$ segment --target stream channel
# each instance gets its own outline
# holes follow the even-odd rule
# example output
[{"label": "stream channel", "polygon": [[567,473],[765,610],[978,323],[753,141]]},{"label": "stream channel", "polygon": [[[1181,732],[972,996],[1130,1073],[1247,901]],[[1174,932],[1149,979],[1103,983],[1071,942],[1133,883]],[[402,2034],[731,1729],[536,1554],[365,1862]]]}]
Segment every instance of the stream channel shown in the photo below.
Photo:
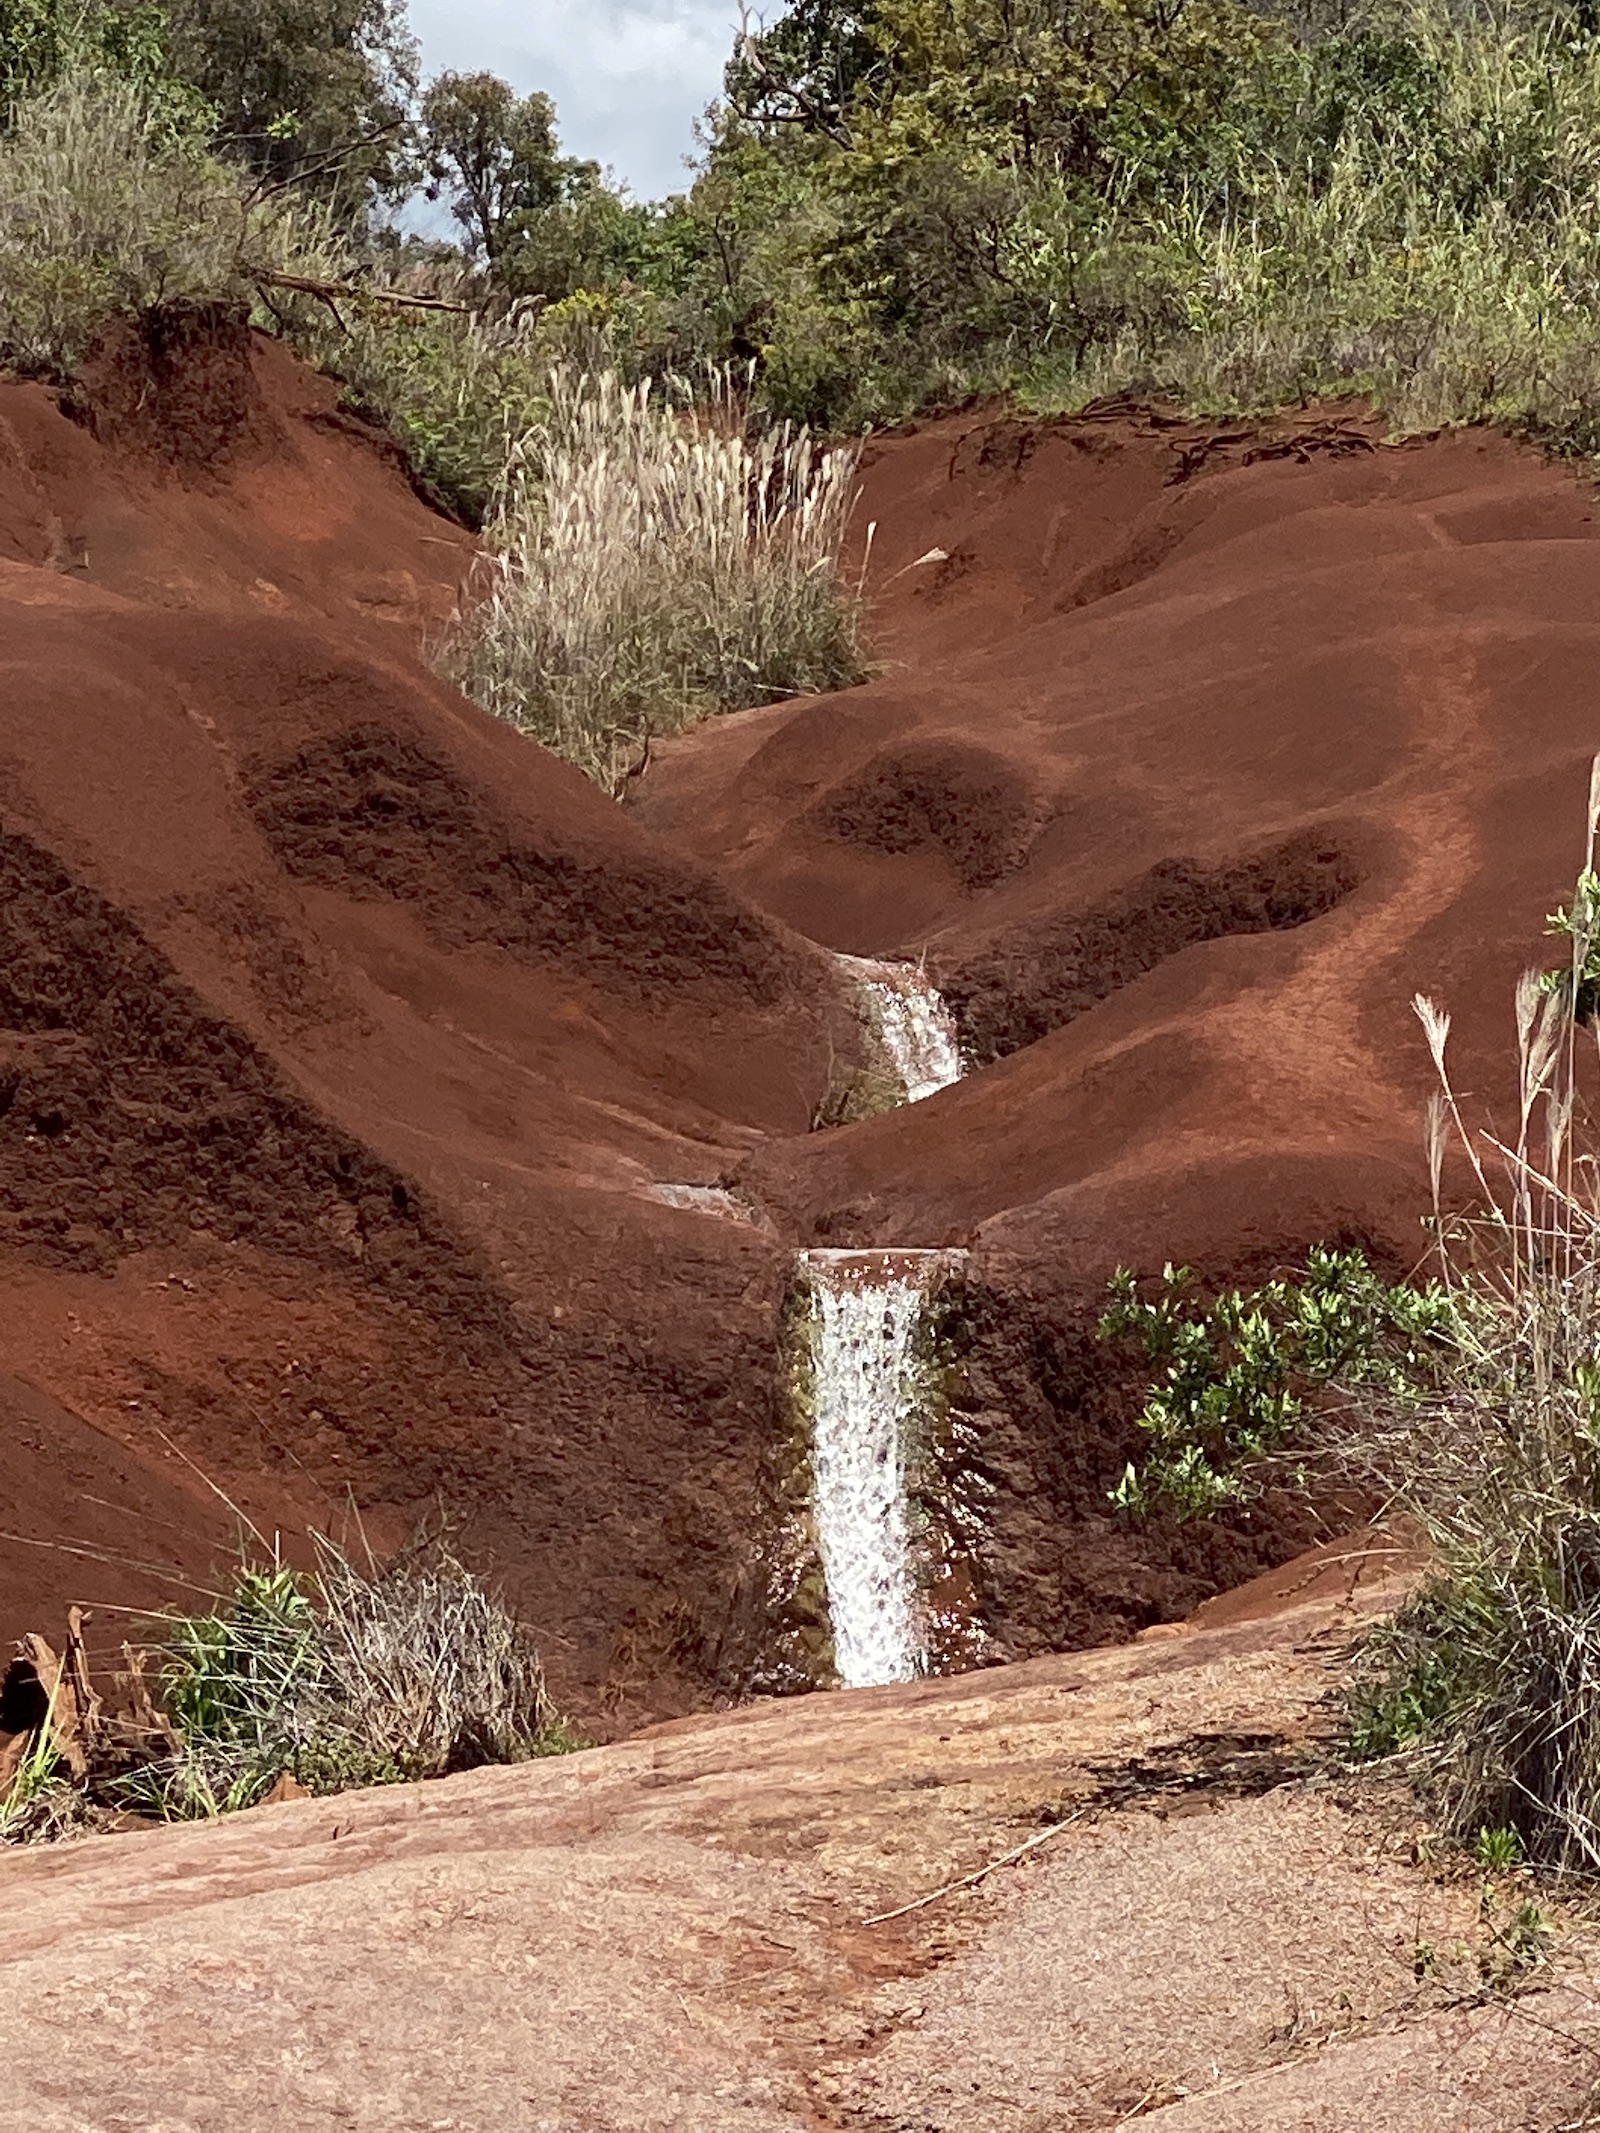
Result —
[{"label": "stream channel", "polygon": [[[928,1383],[923,1340],[932,1295],[963,1254],[942,1250],[813,1250],[799,1253],[799,1271],[810,1298],[812,1515],[833,1637],[835,1670],[842,1687],[909,1681],[928,1671],[929,1655],[922,1622],[906,1474]],[[946,1004],[919,966],[840,956],[837,961],[858,986],[887,1060],[913,1103],[958,1080],[962,1068],[956,1032]]]},{"label": "stream channel", "polygon": [[[933,1321],[939,1290],[966,1257],[959,1249],[804,1249],[797,1254],[804,1395],[797,1403],[808,1437],[808,1531],[801,1550],[820,1561],[833,1649],[833,1672],[842,1687],[909,1681],[933,1665],[923,1588],[927,1580],[908,1480],[925,1453],[934,1373],[930,1367]],[[909,1103],[921,1101],[958,1080],[962,1070],[957,1032],[948,1007],[919,964],[838,955],[835,960],[855,989],[883,1062]],[[750,1222],[761,1216],[734,1193],[715,1186],[657,1184],[653,1195],[668,1205]]]}]

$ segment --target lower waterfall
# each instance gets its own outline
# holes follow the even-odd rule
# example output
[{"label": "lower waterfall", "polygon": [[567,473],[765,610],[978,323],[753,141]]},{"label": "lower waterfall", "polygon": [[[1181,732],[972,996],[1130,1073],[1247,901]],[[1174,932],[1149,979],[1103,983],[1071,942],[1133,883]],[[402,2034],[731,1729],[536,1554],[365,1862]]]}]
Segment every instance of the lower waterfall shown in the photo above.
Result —
[{"label": "lower waterfall", "polygon": [[799,1255],[816,1314],[812,1359],[812,1435],[813,1513],[840,1683],[849,1688],[912,1680],[927,1670],[927,1656],[921,1632],[906,1479],[908,1439],[918,1419],[918,1337],[930,1289],[956,1255],[947,1250],[810,1250]]}]

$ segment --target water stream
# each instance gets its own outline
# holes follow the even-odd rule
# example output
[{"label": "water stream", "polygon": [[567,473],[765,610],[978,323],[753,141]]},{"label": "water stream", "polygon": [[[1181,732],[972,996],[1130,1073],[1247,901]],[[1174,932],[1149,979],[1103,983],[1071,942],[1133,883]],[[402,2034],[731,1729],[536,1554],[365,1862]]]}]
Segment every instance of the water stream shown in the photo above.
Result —
[{"label": "water stream", "polygon": [[846,1688],[912,1680],[927,1669],[919,1630],[913,1543],[906,1489],[908,1441],[918,1419],[918,1338],[931,1287],[952,1261],[949,1251],[809,1251],[801,1253],[800,1264],[813,1296],[816,1329],[813,1350],[813,1508],[839,1679]]},{"label": "water stream", "polygon": [[908,1101],[917,1102],[961,1078],[961,1062],[955,1023],[942,997],[918,964],[841,956],[836,960],[864,992],[889,1059],[905,1087]]}]

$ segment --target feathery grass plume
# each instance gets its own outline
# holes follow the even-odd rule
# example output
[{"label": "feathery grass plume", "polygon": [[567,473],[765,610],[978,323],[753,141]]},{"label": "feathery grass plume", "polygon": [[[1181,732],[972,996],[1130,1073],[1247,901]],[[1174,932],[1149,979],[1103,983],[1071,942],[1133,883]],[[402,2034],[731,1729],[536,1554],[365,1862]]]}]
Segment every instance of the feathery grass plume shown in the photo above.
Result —
[{"label": "feathery grass plume", "polygon": [[193,135],[174,127],[170,109],[116,76],[78,69],[16,107],[10,128],[0,138],[0,359],[26,370],[63,377],[79,362],[111,316],[185,299],[250,300],[260,274],[283,268],[324,275],[338,245],[325,216],[282,194],[266,197],[248,188],[243,176],[208,153]]},{"label": "feathery grass plume", "polygon": [[[1436,1235],[1453,1302],[1436,1368],[1409,1385],[1363,1386],[1323,1423],[1339,1472],[1376,1488],[1427,1532],[1439,1570],[1387,1637],[1359,1702],[1356,1731],[1378,1748],[1413,1750],[1453,1833],[1467,1840],[1480,1827],[1515,1829],[1530,1862],[1559,1872],[1600,1874],[1600,1204],[1593,1161],[1572,1158],[1570,1124],[1588,1047],[1576,1045],[1571,991],[1538,999],[1524,980],[1516,1000],[1523,1129],[1516,1147],[1467,1129],[1448,1087],[1443,1016],[1422,1017],[1444,1093],[1433,1116],[1449,1125],[1482,1196],[1472,1215],[1441,1217]],[[1529,1154],[1538,1105],[1546,1107],[1550,1162],[1541,1168]]]},{"label": "feathery grass plume", "polygon": [[841,581],[839,561],[855,491],[856,452],[823,448],[805,431],[784,424],[752,436],[734,380],[722,373],[709,397],[674,405],[647,381],[630,387],[609,371],[586,377],[558,370],[551,376],[549,414],[517,444],[487,532],[492,551],[440,651],[440,666],[465,692],[616,792],[652,736],[674,732],[708,714],[851,685],[863,677],[861,596]]}]

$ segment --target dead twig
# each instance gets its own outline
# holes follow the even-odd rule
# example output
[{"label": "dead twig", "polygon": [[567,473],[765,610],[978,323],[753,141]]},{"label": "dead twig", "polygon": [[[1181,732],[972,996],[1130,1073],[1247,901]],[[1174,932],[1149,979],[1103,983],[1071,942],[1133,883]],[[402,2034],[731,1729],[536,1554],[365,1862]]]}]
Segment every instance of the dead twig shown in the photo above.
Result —
[{"label": "dead twig", "polygon": [[864,1919],[863,1926],[869,1926],[895,1919],[926,1906],[949,1894],[977,1883],[998,1868],[1019,1858],[1056,1836],[1087,1813],[1085,1808],[1032,1835],[1010,1850],[975,1870],[899,1907]]}]

